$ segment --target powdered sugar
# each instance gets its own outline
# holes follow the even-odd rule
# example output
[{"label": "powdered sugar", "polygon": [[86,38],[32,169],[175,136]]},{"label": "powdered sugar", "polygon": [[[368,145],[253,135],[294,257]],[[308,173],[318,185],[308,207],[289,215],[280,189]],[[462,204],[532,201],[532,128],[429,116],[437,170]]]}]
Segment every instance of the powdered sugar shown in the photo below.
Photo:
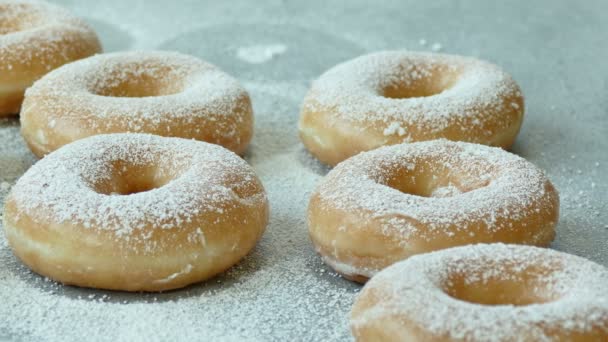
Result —
[{"label": "powdered sugar", "polygon": [[[144,337],[154,341],[175,341],[202,339],[228,341],[298,340],[302,339],[340,341],[348,338],[347,312],[359,287],[329,272],[318,257],[314,255],[305,229],[304,208],[311,189],[320,176],[301,167],[292,152],[298,147],[292,134],[280,152],[268,153],[269,148],[273,148],[276,136],[268,134],[259,137],[260,151],[248,157],[265,184],[276,190],[268,194],[272,204],[270,227],[254,251],[236,266],[216,278],[181,290],[157,294],[126,293],[94,290],[61,285],[32,273],[12,254],[4,236],[0,234],[0,281],[3,289],[0,294],[0,317],[7,318],[0,326],[0,336],[7,335],[25,341],[80,340],[85,333],[92,339],[111,341],[133,341]],[[266,128],[283,127],[285,119],[280,111],[271,111],[260,121]],[[273,102],[279,98],[257,88],[252,90],[259,99],[257,109],[265,113],[265,101]],[[19,136],[0,136],[0,138],[17,138],[11,150],[30,156]],[[297,117],[295,110],[292,119],[292,128]],[[298,105],[294,100],[290,106],[295,109]],[[304,87],[298,93],[303,96]],[[14,170],[19,175],[23,170]]]},{"label": "powdered sugar", "polygon": [[[17,220],[23,215],[44,226],[50,222],[69,223],[89,229],[111,230],[116,236],[117,246],[127,245],[138,242],[144,244],[143,253],[151,253],[164,246],[154,243],[146,244],[147,235],[137,233],[143,229],[178,229],[182,223],[189,222],[201,212],[222,212],[235,205],[255,205],[266,200],[265,193],[251,193],[250,187],[258,181],[255,174],[247,164],[237,156],[218,146],[196,141],[145,135],[130,134],[126,135],[101,135],[79,141],[46,157],[31,168],[17,183],[8,198],[17,207]],[[169,182],[157,188],[124,196],[100,192],[99,187],[103,183],[109,190],[120,186],[123,169],[118,164],[142,169],[153,168],[157,174],[155,178],[168,178]]]},{"label": "powdered sugar", "polygon": [[60,7],[44,1],[26,0],[0,0],[0,48],[3,48],[3,43],[8,43],[16,39],[22,38],[33,33],[40,34],[44,29],[48,30],[58,25],[78,30],[87,30],[88,27],[79,19],[72,15],[66,10]]},{"label": "powdered sugar", "polygon": [[275,57],[284,53],[287,51],[287,47],[282,44],[271,44],[267,45],[255,45],[251,46],[241,47],[237,49],[237,57],[242,60],[252,64],[259,64],[267,62],[271,60]]},{"label": "powdered sugar", "polygon": [[[556,331],[585,332],[592,328],[607,329],[608,313],[608,293],[605,286],[608,282],[608,270],[592,262],[575,256],[546,249],[516,245],[491,244],[460,247],[417,256],[396,264],[382,271],[367,284],[362,292],[362,298],[372,292],[377,301],[370,307],[356,313],[351,323],[354,328],[364,327],[372,322],[386,320],[392,317],[406,317],[417,327],[429,332],[429,336],[442,336],[449,339],[483,341],[512,341],[517,340],[554,341]],[[453,298],[445,292],[453,274],[464,276],[464,284],[483,284],[489,281],[514,281],[523,287],[529,285],[530,279],[529,272],[536,272],[536,287],[530,287],[526,291],[540,291],[539,295],[546,297],[548,301],[540,304],[522,305],[481,305]]]},{"label": "powdered sugar", "polygon": [[74,48],[80,47],[74,33],[90,41],[96,42],[97,38],[89,26],[80,19],[72,15],[66,10],[58,6],[42,1],[16,0],[0,0],[0,72],[13,73],[16,66],[27,66],[31,67],[43,62],[47,70],[57,66],[57,60],[51,55],[63,53],[70,56]]},{"label": "powdered sugar", "polygon": [[406,130],[402,127],[401,126],[399,122],[393,122],[382,132],[387,136],[395,134],[402,136],[406,134]]},{"label": "powdered sugar", "polygon": [[[239,99],[247,94],[236,80],[213,66],[194,57],[173,52],[151,51],[139,51],[137,52],[124,52],[99,55],[76,62],[53,71],[37,82],[26,93],[26,100],[24,110],[27,115],[28,105],[44,108],[49,122],[56,120],[77,120],[84,121],[84,126],[106,130],[117,125],[131,132],[147,132],[159,130],[163,126],[169,135],[177,135],[183,124],[201,125],[195,122],[200,117],[210,121],[219,121],[237,111],[249,112],[250,108],[240,108],[245,105],[250,106],[249,102],[239,103]],[[161,93],[138,95],[145,97],[134,98],[129,94],[116,94],[110,93],[121,84],[137,78],[153,80]],[[224,137],[238,134],[237,122],[227,123],[222,132],[216,132]]]},{"label": "powdered sugar", "polygon": [[[487,229],[495,231],[511,229],[509,222],[525,219],[529,213],[555,209],[552,195],[546,193],[547,180],[541,171],[525,160],[501,149],[460,142],[450,142],[446,140],[431,141],[391,146],[360,154],[338,165],[318,186],[317,190],[322,206],[335,207],[341,210],[358,213],[364,216],[381,218],[386,215],[399,215],[413,220],[414,224],[403,221],[387,223],[386,229],[405,237],[415,233],[423,237],[438,234],[465,234],[461,230],[478,221]],[[454,196],[423,197],[405,193],[386,185],[396,171],[403,168],[412,170],[417,167],[429,167],[436,173],[448,170],[449,178],[456,180],[468,191]],[[437,195],[442,195],[444,190],[435,189]],[[450,190],[451,195],[461,192]],[[431,165],[427,160],[435,160]],[[424,232],[419,225],[425,226]]]},{"label": "powdered sugar", "polygon": [[[417,47],[417,37],[443,42],[451,52],[480,55],[498,62],[514,73],[529,97],[529,113],[514,151],[545,169],[562,194],[563,212],[554,247],[607,264],[606,212],[605,142],[602,138],[603,99],[602,46],[586,30],[606,30],[598,1],[594,12],[562,2],[554,2],[549,13],[544,6],[529,7],[535,25],[506,30],[493,19],[515,22],[522,17],[519,6],[510,2],[495,6],[448,6],[445,11],[427,2],[416,2],[415,10],[394,12],[404,3],[385,4],[373,7],[373,15],[386,21],[369,20],[369,2],[351,1],[349,15],[341,15],[340,4],[316,1],[299,4],[267,2],[190,2],[188,7],[152,1],[60,1],[98,26],[101,38],[110,42],[133,37],[132,46],[145,49],[169,48],[193,54],[219,65],[242,81],[251,95],[256,117],[256,133],[246,158],[256,169],[266,188],[272,205],[270,225],[253,254],[222,276],[186,289],[153,295],[88,290],[54,283],[32,273],[15,258],[0,231],[0,339],[27,341],[81,341],[83,336],[92,341],[182,341],[186,340],[245,341],[349,341],[348,312],[359,286],[334,275],[315,254],[306,232],[305,208],[314,185],[329,169],[310,156],[297,140],[298,107],[312,79],[337,62],[369,51],[400,46]],[[12,185],[35,160],[19,135],[17,121],[0,120],[0,178]],[[233,46],[253,46],[276,33],[293,44],[293,51],[265,64],[250,65],[235,59]],[[571,25],[572,30],[548,40],[546,34],[557,32],[571,16],[591,19]],[[433,27],[428,27],[428,18],[438,19]],[[576,63],[583,54],[590,63]],[[460,27],[448,33],[446,25]],[[576,152],[576,163],[567,158]],[[591,191],[591,180],[598,185]]]},{"label": "powdered sugar", "polygon": [[[329,265],[339,270],[350,269],[346,275],[370,277],[388,265],[412,255],[463,244],[486,242],[516,243],[547,246],[553,239],[559,208],[559,197],[543,172],[524,159],[498,148],[475,144],[442,140],[433,140],[385,147],[359,154],[339,164],[319,183],[311,199],[308,216],[310,231],[317,248]],[[356,241],[375,238],[374,251],[360,251]],[[385,249],[393,252],[379,257],[376,251]]]},{"label": "powdered sugar", "polygon": [[[505,103],[505,98],[521,96],[519,89],[511,77],[494,65],[474,59],[464,57],[420,52],[386,51],[362,56],[336,66],[325,73],[314,83],[303,105],[303,110],[322,111],[330,108],[334,117],[328,115],[326,124],[335,125],[345,120],[356,127],[381,121],[386,124],[385,134],[394,131],[390,128],[398,121],[405,130],[409,127],[430,132],[438,137],[448,130],[462,130],[464,135],[473,122],[475,127],[485,127],[480,131],[486,139],[512,124],[512,118],[502,114],[504,108],[511,107],[511,102]],[[424,81],[426,79],[433,79],[440,85],[439,92],[428,96],[421,95],[400,99],[383,97],[386,87],[407,87]]]},{"label": "powdered sugar", "polygon": [[435,52],[441,51],[443,47],[440,43],[435,43],[431,46],[431,50]]}]

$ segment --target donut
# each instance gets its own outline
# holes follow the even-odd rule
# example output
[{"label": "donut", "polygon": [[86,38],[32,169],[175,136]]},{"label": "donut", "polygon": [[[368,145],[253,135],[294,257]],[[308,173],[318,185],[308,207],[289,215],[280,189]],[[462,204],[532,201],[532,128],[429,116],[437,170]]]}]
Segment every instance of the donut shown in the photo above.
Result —
[{"label": "donut", "polygon": [[40,157],[72,141],[98,134],[133,132],[192,139],[218,144],[238,154],[243,154],[253,135],[253,116],[250,98],[239,82],[216,67],[195,57],[174,52],[160,51],[134,51],[98,55],[69,64],[55,70],[38,81],[26,92],[21,116],[22,134],[33,153]]},{"label": "donut", "polygon": [[586,259],[553,250],[522,245],[480,244],[452,248],[415,256],[386,268],[371,279],[357,297],[351,312],[351,329],[357,341],[494,341],[498,342],[523,341],[608,341],[608,269]]},{"label": "donut", "polygon": [[467,244],[497,242],[546,246],[554,239],[559,213],[559,200],[558,193],[542,171],[526,160],[497,147],[441,139],[437,140],[387,146],[360,154],[339,164],[322,179],[311,196],[308,208],[308,226],[311,239],[317,251],[328,265],[347,278],[359,282],[364,282],[385,267],[416,254]]},{"label": "donut", "polygon": [[62,283],[95,288],[130,291],[160,291],[178,288],[208,279],[232,266],[251,250],[262,235],[268,220],[268,201],[262,185],[251,167],[238,156],[220,146],[199,141],[132,133],[93,136],[71,143],[40,160],[21,177],[8,195],[5,205],[4,223],[5,235],[16,256],[34,271]]},{"label": "donut", "polygon": [[101,45],[94,31],[83,21],[62,8],[45,2],[34,1],[0,0],[0,117],[17,114],[20,109],[25,89],[49,71],[69,62],[90,56],[101,51]]},{"label": "donut", "polygon": [[495,65],[476,59],[453,55],[400,51],[385,51],[362,56],[338,65],[326,72],[314,83],[306,96],[302,106],[299,127],[300,137],[306,148],[321,161],[330,165],[334,165],[358,153],[387,145],[444,138],[456,141],[464,141],[507,148],[513,144],[521,126],[524,110],[524,99],[518,86],[511,77]]}]

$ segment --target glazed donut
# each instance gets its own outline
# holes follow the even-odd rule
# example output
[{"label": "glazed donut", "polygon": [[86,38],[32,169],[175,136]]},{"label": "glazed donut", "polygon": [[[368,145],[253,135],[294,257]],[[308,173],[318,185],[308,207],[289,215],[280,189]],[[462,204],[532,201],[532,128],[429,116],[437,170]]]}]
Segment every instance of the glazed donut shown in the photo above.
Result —
[{"label": "glazed donut", "polygon": [[519,88],[512,78],[498,67],[483,61],[459,56],[428,53],[399,51],[386,51],[362,56],[334,67],[322,75],[313,85],[303,102],[299,126],[301,140],[309,151],[321,161],[330,165],[334,165],[360,152],[374,149],[381,146],[443,138],[456,141],[465,141],[508,148],[513,144],[522,122],[524,109],[524,100]]},{"label": "glazed donut", "polygon": [[388,146],[360,154],[341,163],[327,174],[312,194],[308,209],[308,225],[311,239],[326,263],[348,279],[363,282],[385,267],[416,254],[465,244],[498,242],[547,246],[554,238],[559,209],[558,194],[543,172],[522,158],[498,148],[463,142],[453,142],[442,139],[438,140]]},{"label": "glazed donut", "polygon": [[72,141],[98,134],[131,132],[194,139],[221,145],[239,154],[243,153],[251,139],[253,131],[253,118],[251,102],[248,94],[237,81],[214,66],[194,57],[173,52],[151,51],[147,52],[121,52],[94,56],[59,68],[44,77],[27,90],[21,116],[22,134],[34,154],[42,156]]},{"label": "glazed donut", "polygon": [[72,15],[64,9],[46,2],[13,0],[0,0],[0,117],[18,113],[21,106],[25,89],[42,76],[51,70],[69,62],[90,56],[101,51],[101,45],[96,35],[90,27],[80,19]]},{"label": "glazed donut", "polygon": [[131,291],[158,291],[178,288],[207,279],[227,269],[246,255],[261,237],[268,220],[268,204],[265,192],[253,169],[241,158],[220,146],[198,141],[141,134],[111,134],[91,137],[69,144],[38,162],[20,178],[9,194],[5,205],[4,226],[7,239],[15,254],[34,271],[63,283],[87,287]]},{"label": "glazed donut", "polygon": [[357,341],[494,341],[498,342],[523,341],[608,341],[608,269],[585,259],[553,250],[519,245],[481,244],[453,248],[416,256],[395,264],[379,273],[367,283],[357,298],[351,313],[351,329]]}]

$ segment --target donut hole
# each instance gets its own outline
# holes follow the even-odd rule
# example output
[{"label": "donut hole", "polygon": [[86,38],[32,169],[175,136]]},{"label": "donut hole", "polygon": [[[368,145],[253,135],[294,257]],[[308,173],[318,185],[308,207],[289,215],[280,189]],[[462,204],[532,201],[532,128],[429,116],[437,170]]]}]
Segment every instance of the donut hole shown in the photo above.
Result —
[{"label": "donut hole", "polygon": [[[475,266],[467,267],[467,271],[451,273],[442,285],[442,290],[448,295],[456,299],[470,303],[486,305],[509,305],[520,306],[545,303],[553,301],[559,298],[559,294],[551,289],[551,283],[546,279],[551,279],[550,274],[554,271],[538,266],[531,266],[523,268],[517,265],[499,266],[493,265],[481,271],[471,271]],[[461,264],[460,269],[464,268]]]},{"label": "donut hole", "polygon": [[380,181],[383,184],[407,194],[416,196],[442,198],[455,196],[482,188],[490,184],[490,178],[461,172],[451,172],[448,168],[435,164],[417,163],[413,170],[407,167],[389,168],[389,175]]},{"label": "donut hole", "polygon": [[118,70],[107,74],[104,79],[98,81],[90,87],[90,91],[96,95],[110,97],[139,98],[147,97],[166,96],[182,92],[185,86],[183,80],[166,68],[160,67],[147,67],[143,65],[130,71],[126,65],[124,70]]},{"label": "donut hole", "polygon": [[123,161],[116,161],[111,164],[109,169],[104,172],[107,176],[99,178],[93,185],[93,189],[98,193],[106,195],[128,195],[140,193],[160,188],[180,176],[180,172],[183,168],[168,163],[148,164],[134,164]]},{"label": "donut hole", "polygon": [[434,96],[452,87],[456,82],[458,77],[455,72],[441,69],[440,67],[429,70],[417,70],[415,67],[407,71],[403,71],[385,78],[391,81],[387,84],[383,85],[380,90],[380,95],[386,98],[395,99],[402,99]]}]

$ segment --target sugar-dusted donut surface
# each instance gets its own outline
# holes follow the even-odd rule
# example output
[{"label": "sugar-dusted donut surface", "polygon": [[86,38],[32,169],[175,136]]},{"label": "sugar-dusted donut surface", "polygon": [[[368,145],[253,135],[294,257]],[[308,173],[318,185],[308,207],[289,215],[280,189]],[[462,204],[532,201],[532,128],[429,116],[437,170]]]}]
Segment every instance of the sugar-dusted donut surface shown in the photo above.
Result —
[{"label": "sugar-dusted donut surface", "polygon": [[232,266],[252,249],[264,231],[268,218],[268,204],[265,192],[253,169],[241,158],[220,146],[198,141],[141,134],[110,134],[91,137],[70,144],[45,157],[24,174],[12,189],[5,204],[4,225],[7,238],[16,255],[34,271],[64,283],[90,287],[134,291],[153,291],[177,288],[206,279]]},{"label": "sugar-dusted donut surface", "polygon": [[195,57],[174,52],[158,51],[136,51],[98,55],[67,65],[52,72],[34,84],[26,93],[21,118],[23,136],[34,153],[40,157],[72,141],[97,134],[131,132],[144,133],[200,140],[221,145],[239,154],[244,152],[253,135],[253,114],[249,96],[239,82],[216,67]]},{"label": "sugar-dusted donut surface", "polygon": [[415,256],[385,269],[369,281],[358,296],[351,312],[351,329],[357,341],[488,341],[492,342],[531,341],[608,341],[608,269],[585,259],[553,250],[521,245],[480,244],[453,248]]},{"label": "sugar-dusted donut surface", "polygon": [[340,273],[353,280],[363,281],[393,263],[416,254],[465,244],[499,242],[546,246],[553,240],[559,213],[559,198],[556,190],[540,169],[524,159],[499,148],[463,142],[452,142],[446,139],[388,146],[360,154],[339,164],[320,182],[311,197],[308,210],[308,222],[311,239],[326,262]]},{"label": "sugar-dusted donut surface", "polygon": [[302,141],[312,154],[327,164],[333,165],[358,153],[386,145],[444,138],[457,141],[465,141],[508,148],[514,141],[521,125],[524,111],[524,101],[519,87],[511,77],[497,66],[477,59],[452,55],[403,51],[385,51],[362,56],[335,66],[314,82],[302,105],[299,131]]},{"label": "sugar-dusted donut surface", "polygon": [[66,10],[58,6],[42,1],[14,0],[0,0],[0,117],[19,113],[25,89],[42,76],[54,69],[66,63],[90,56],[101,51],[101,45],[95,33],[85,22],[71,14]]}]

